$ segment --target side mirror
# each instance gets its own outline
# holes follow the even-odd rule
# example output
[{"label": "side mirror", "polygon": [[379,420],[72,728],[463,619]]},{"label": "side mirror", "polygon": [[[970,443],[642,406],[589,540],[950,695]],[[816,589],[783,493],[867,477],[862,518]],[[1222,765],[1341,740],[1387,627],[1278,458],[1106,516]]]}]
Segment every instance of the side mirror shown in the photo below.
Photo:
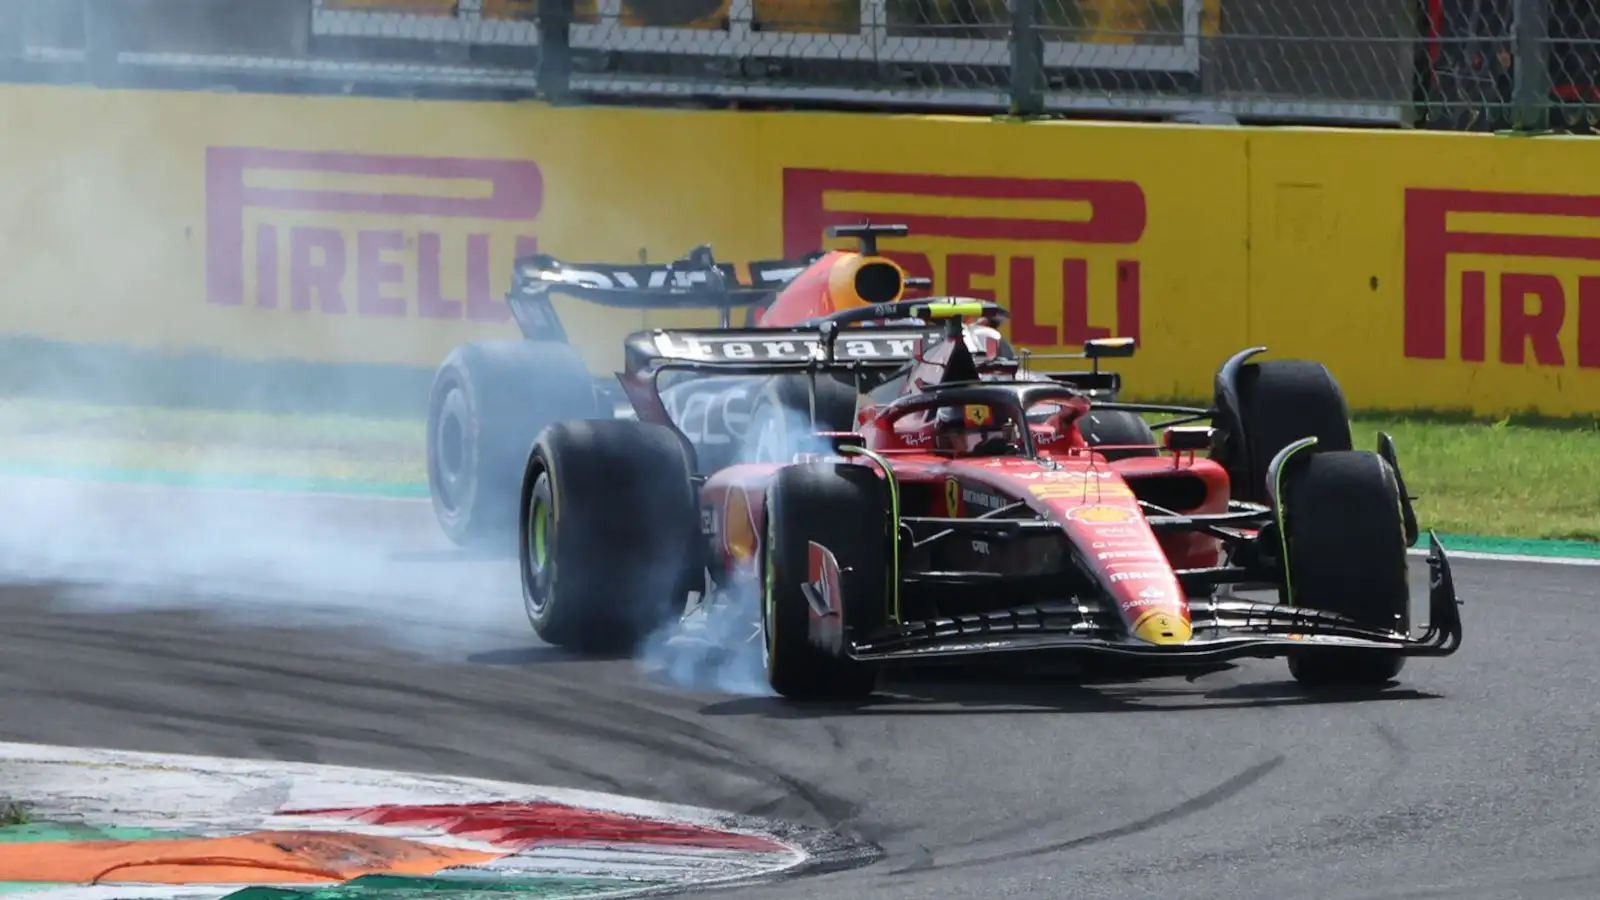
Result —
[{"label": "side mirror", "polygon": [[1131,337],[1120,337],[1118,338],[1099,338],[1086,341],[1084,347],[1085,357],[1092,360],[1108,358],[1129,358],[1135,355],[1137,340]]},{"label": "side mirror", "polygon": [[1163,447],[1170,452],[1180,453],[1187,452],[1192,453],[1208,449],[1212,441],[1213,428],[1206,426],[1197,426],[1187,427],[1175,426],[1166,429],[1162,436]]}]

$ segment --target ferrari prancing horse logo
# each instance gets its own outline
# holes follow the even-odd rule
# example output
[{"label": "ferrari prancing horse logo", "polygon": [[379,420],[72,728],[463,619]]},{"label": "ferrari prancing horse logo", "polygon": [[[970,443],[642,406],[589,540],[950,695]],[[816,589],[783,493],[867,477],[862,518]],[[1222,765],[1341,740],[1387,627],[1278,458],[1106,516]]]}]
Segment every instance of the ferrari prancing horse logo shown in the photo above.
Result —
[{"label": "ferrari prancing horse logo", "polygon": [[959,517],[961,508],[961,491],[959,482],[955,477],[949,477],[946,483],[946,501],[947,515],[951,517]]}]

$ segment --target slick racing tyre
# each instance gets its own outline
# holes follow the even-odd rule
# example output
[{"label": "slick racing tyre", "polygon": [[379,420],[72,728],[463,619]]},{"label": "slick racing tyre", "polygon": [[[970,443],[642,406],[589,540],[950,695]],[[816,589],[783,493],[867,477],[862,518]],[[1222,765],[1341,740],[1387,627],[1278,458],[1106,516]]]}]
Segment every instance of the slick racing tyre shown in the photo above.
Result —
[{"label": "slick racing tyre", "polygon": [[432,505],[439,525],[449,539],[460,546],[511,552],[516,545],[518,492],[528,453],[541,428],[552,422],[600,417],[601,413],[593,378],[575,350],[562,343],[507,340],[469,343],[456,348],[438,369],[431,391],[427,429],[427,467]]},{"label": "slick racing tyre", "polygon": [[1347,451],[1353,447],[1348,408],[1342,390],[1328,369],[1320,363],[1303,360],[1273,360],[1246,364],[1240,368],[1237,384],[1243,446],[1234,446],[1223,463],[1231,478],[1233,500],[1267,503],[1265,480],[1270,461],[1283,448],[1304,437],[1318,437],[1314,452]]},{"label": "slick racing tyre", "polygon": [[1139,414],[1121,410],[1096,411],[1092,409],[1079,420],[1079,430],[1092,449],[1104,446],[1118,449],[1096,450],[1109,461],[1128,458],[1160,455],[1154,433],[1148,422]]},{"label": "slick racing tyre", "polygon": [[682,612],[694,576],[702,571],[699,524],[689,456],[679,435],[662,425],[613,419],[556,423],[543,432],[527,460],[520,509],[520,569],[526,612],[537,634],[548,643],[588,654],[626,653]]},{"label": "slick racing tyre", "polygon": [[[763,569],[762,619],[763,658],[770,686],[781,696],[798,701],[854,700],[867,698],[876,689],[876,671],[850,658],[845,650],[852,630],[884,620],[887,598],[887,498],[885,486],[874,471],[862,466],[838,464],[811,464],[781,469],[768,491],[766,502],[766,536],[762,543]],[[813,613],[802,586],[814,580],[811,563],[812,541],[831,552],[838,566],[838,595],[832,599],[843,615],[831,625],[838,638],[828,643],[815,638],[812,627]]]},{"label": "slick racing tyre", "polygon": [[809,380],[807,376],[783,376],[772,379],[765,387],[753,406],[741,462],[757,463],[790,462],[797,452],[829,452],[826,441],[813,437],[816,431],[854,431],[859,395],[849,380],[820,375],[816,379],[816,420],[813,428]]},{"label": "slick racing tyre", "polygon": [[[1405,528],[1401,510],[1401,491],[1393,469],[1379,454],[1364,451],[1306,452],[1304,460],[1293,462],[1283,484],[1287,550],[1288,599],[1293,605],[1344,615],[1366,628],[1388,632],[1409,633],[1410,603]],[[1399,676],[1404,660],[1400,653],[1323,649],[1294,652],[1288,659],[1291,674],[1302,684],[1317,687],[1366,687],[1386,684]]]}]

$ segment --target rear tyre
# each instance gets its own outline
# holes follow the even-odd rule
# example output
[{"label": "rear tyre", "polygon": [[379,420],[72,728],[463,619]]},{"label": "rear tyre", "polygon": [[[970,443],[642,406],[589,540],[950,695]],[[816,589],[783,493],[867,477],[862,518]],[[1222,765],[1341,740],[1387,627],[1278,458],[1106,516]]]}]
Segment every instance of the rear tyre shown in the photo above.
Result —
[{"label": "rear tyre", "polygon": [[[1154,432],[1147,421],[1136,413],[1119,410],[1097,411],[1092,409],[1081,418],[1079,428],[1091,449],[1102,446],[1115,447],[1119,449],[1096,450],[1109,461],[1135,457],[1146,457],[1160,455]],[[1146,445],[1137,447],[1118,446],[1120,445]]]},{"label": "rear tyre", "polygon": [[[885,617],[887,598],[887,498],[884,485],[873,471],[860,465],[820,464],[790,467],[780,470],[766,498],[766,535],[762,548],[764,566],[762,617],[765,668],[770,686],[781,696],[799,701],[856,700],[870,696],[877,686],[877,671],[850,658],[846,649],[852,632]],[[838,563],[843,633],[836,646],[824,646],[812,636],[813,611],[801,587],[812,580],[809,545],[814,542],[828,549]]]},{"label": "rear tyre", "polygon": [[692,574],[700,571],[699,526],[688,455],[676,433],[660,425],[616,419],[558,423],[543,431],[527,461],[521,504],[519,554],[525,609],[536,632],[548,643],[585,653],[604,654],[627,652],[683,611]]},{"label": "rear tyre", "polygon": [[1348,408],[1342,390],[1328,369],[1320,363],[1303,360],[1274,360],[1241,366],[1237,382],[1242,444],[1234,443],[1222,461],[1231,479],[1233,500],[1267,503],[1265,480],[1270,462],[1281,449],[1304,437],[1317,436],[1316,452],[1347,451],[1353,447]]},{"label": "rear tyre", "polygon": [[427,428],[427,467],[432,505],[438,522],[447,537],[459,546],[513,552],[517,542],[519,488],[530,448],[541,429],[550,422],[600,417],[600,406],[588,368],[572,347],[557,342],[501,340],[470,343],[456,348],[437,371],[431,392]]},{"label": "rear tyre", "polygon": [[[1284,490],[1290,601],[1298,606],[1344,615],[1366,628],[1387,632],[1409,633],[1410,597],[1401,494],[1394,471],[1380,455],[1367,451],[1307,452],[1309,457],[1289,471]],[[1295,680],[1312,687],[1374,687],[1392,682],[1401,672],[1405,658],[1397,653],[1325,649],[1294,652],[1287,660]]]}]

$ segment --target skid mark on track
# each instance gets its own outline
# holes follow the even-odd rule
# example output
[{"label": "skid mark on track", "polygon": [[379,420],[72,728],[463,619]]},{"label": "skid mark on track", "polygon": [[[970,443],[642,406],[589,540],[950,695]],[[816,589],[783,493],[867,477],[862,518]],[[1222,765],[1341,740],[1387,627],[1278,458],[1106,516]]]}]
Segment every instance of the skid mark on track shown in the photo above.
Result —
[{"label": "skid mark on track", "polygon": [[1382,743],[1389,756],[1388,762],[1368,787],[1365,797],[1369,800],[1379,796],[1384,789],[1403,774],[1409,763],[1411,750],[1399,733],[1393,727],[1369,718],[1366,723]]},{"label": "skid mark on track", "polygon": [[909,867],[896,872],[913,871],[917,868],[947,870],[969,868],[1024,859],[1036,856],[1074,850],[1133,835],[1162,826],[1221,804],[1264,779],[1283,764],[1287,758],[1280,755],[1256,764],[1195,797],[1169,809],[1119,827],[1039,847],[1012,851],[948,863],[933,861],[929,865]]},{"label": "skid mark on track", "polygon": [[[568,691],[592,701],[597,709],[609,706],[623,708],[638,728],[658,727],[663,731],[725,755],[724,766],[736,766],[740,772],[753,779],[784,791],[801,801],[831,828],[839,828],[859,815],[860,807],[858,803],[832,793],[813,783],[758,760],[749,749],[694,720],[661,708],[659,696],[636,699],[601,694],[581,687],[569,687]],[[844,748],[843,737],[837,728],[824,725],[823,732],[835,754]]]},{"label": "skid mark on track", "polygon": [[[615,791],[623,783],[569,748],[575,744],[639,748],[683,773],[714,772],[725,789],[730,781],[745,783],[737,792],[746,802],[724,804],[834,828],[859,816],[859,803],[834,794],[776,762],[762,761],[770,743],[729,738],[692,718],[693,709],[673,710],[674,701],[697,706],[704,697],[677,698],[623,684],[590,685],[547,667],[492,671],[461,663],[448,668],[457,677],[438,687],[406,678],[408,659],[367,661],[357,656],[358,640],[343,660],[307,656],[297,636],[289,635],[266,660],[256,648],[229,638],[254,632],[236,623],[203,617],[192,625],[219,625],[223,639],[196,643],[185,629],[158,627],[188,613],[69,614],[75,627],[63,635],[50,612],[11,628],[12,637],[57,653],[70,647],[149,680],[148,661],[162,659],[153,684],[200,688],[202,695],[216,699],[238,694],[241,704],[167,700],[165,688],[132,696],[116,692],[108,694],[74,679],[34,686],[33,695],[56,702],[137,715],[153,725],[171,723],[175,732],[192,735],[207,730],[244,732],[272,755],[307,756],[318,739],[381,746],[427,757],[448,768],[467,768],[475,752],[471,734],[414,741],[388,723],[390,715],[418,724],[463,715],[487,730],[510,721],[531,733],[562,735],[559,745],[527,747],[526,756],[553,771]],[[837,753],[844,740],[839,730],[817,729],[818,745]],[[269,712],[287,708],[300,712],[292,720]],[[133,646],[126,639],[130,628],[141,637]],[[508,691],[507,680],[518,681],[519,689]]]}]

